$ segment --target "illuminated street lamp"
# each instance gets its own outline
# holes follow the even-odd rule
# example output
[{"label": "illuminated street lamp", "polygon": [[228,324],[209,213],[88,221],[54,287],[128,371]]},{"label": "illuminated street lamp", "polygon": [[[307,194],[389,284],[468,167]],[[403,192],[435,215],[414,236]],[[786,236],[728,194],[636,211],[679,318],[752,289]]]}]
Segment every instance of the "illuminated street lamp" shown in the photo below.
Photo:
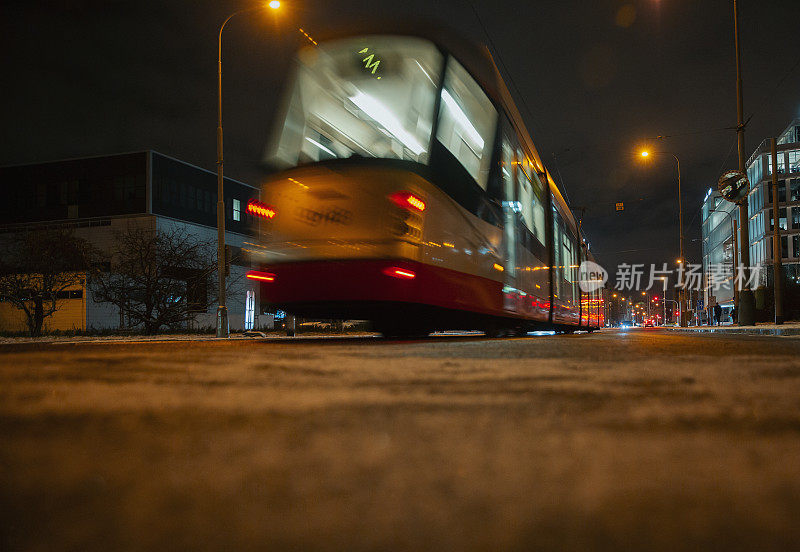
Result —
[{"label": "illuminated street lamp", "polygon": [[[682,264],[684,260],[684,236],[683,227],[682,204],[681,181],[680,162],[678,157],[674,154],[667,152],[650,152],[644,149],[640,155],[646,158],[652,153],[670,155],[676,160],[677,174],[677,180],[679,212],[679,233],[680,255],[678,260],[678,264]],[[687,325],[685,319],[684,313],[685,305],[685,290],[682,288],[679,292],[681,320],[680,321],[681,326]]]},{"label": "illuminated street lamp", "polygon": [[276,10],[282,5],[278,0],[272,0],[267,4],[236,11],[227,17],[220,27],[218,37],[218,116],[217,139],[217,190],[218,194],[217,211],[218,241],[218,298],[219,304],[217,314],[216,337],[229,337],[229,327],[225,288],[226,280],[225,267],[226,263],[225,244],[225,213],[223,189],[223,140],[222,117],[222,34],[226,25],[233,17],[242,13],[268,8]]}]

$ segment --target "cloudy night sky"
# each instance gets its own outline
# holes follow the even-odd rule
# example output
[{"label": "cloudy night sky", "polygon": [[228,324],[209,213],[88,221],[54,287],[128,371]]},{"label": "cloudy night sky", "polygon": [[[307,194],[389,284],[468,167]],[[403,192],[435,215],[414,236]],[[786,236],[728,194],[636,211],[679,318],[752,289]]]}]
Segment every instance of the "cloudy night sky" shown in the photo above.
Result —
[{"label": "cloudy night sky", "polygon": [[[265,175],[260,164],[293,52],[304,43],[298,26],[313,34],[332,26],[379,17],[445,20],[455,31],[478,42],[494,44],[492,50],[545,163],[566,192],[572,207],[587,207],[583,228],[594,252],[612,273],[618,262],[672,262],[679,255],[675,165],[670,156],[644,164],[633,155],[641,145],[674,153],[681,159],[688,261],[700,262],[699,204],[724,169],[737,167],[734,130],[736,115],[732,4],[730,0],[671,0],[497,1],[475,4],[479,19],[466,0],[388,2],[384,0],[324,2],[286,0],[279,15],[257,12],[239,16],[226,27],[223,48],[226,175],[255,184]],[[255,4],[250,1],[75,1],[69,2],[8,2],[3,9],[2,36],[5,63],[2,165],[152,149],[215,171],[217,28],[231,12]],[[746,136],[747,156],[764,138],[777,135],[800,111],[800,1],[742,1],[740,6],[745,118],[751,117]],[[625,202],[625,212],[616,213],[614,202]]]}]

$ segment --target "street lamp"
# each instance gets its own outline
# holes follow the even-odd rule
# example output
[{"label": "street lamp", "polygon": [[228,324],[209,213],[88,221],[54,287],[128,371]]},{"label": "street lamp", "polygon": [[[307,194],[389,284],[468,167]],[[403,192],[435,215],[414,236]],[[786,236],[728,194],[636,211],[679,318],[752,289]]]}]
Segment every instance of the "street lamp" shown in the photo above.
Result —
[{"label": "street lamp", "polygon": [[218,116],[217,139],[217,190],[218,194],[217,211],[218,241],[218,298],[219,304],[217,314],[216,337],[229,337],[229,324],[226,303],[226,292],[225,288],[226,280],[225,267],[226,263],[225,244],[225,216],[223,180],[223,140],[222,117],[222,34],[226,25],[233,17],[242,13],[268,8],[276,10],[281,6],[279,0],[272,0],[264,6],[257,6],[236,11],[227,17],[220,27],[218,37]]},{"label": "street lamp", "polygon": [[[641,153],[642,157],[647,157],[652,153],[656,153],[666,155],[671,155],[675,161],[678,171],[678,227],[680,231],[680,245],[681,255],[678,261],[678,265],[684,262],[683,248],[683,202],[681,198],[681,160],[673,153],[662,151],[650,152],[644,149]],[[685,325],[683,313],[686,300],[686,293],[684,289],[679,290],[681,305],[681,326]]]}]

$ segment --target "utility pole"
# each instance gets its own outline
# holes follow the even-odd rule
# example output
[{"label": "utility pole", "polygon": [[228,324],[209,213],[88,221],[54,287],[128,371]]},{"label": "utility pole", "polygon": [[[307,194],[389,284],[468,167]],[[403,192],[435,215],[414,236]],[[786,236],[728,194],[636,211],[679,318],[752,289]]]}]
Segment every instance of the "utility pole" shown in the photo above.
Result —
[{"label": "utility pole", "polygon": [[738,248],[737,223],[736,219],[731,216],[732,228],[733,252],[733,263],[732,279],[733,277],[732,285],[734,301],[734,307],[738,312],[740,301],[739,291],[735,283],[736,267],[738,256]]},{"label": "utility pole", "polygon": [[777,142],[775,138],[771,138],[772,187],[773,219],[773,274],[774,296],[774,318],[776,326],[782,324],[784,319],[783,306],[782,259],[782,254],[780,230],[779,203],[778,183],[777,174],[778,165],[777,160]]},{"label": "utility pole", "polygon": [[[755,303],[753,293],[749,288],[749,275],[750,255],[749,248],[750,244],[748,222],[749,218],[748,211],[748,202],[747,195],[739,201],[740,241],[740,251],[742,275],[742,288],[739,294],[739,304],[738,320],[740,326],[749,326],[755,324]],[[739,33],[738,7],[737,0],[733,0],[736,71],[737,77],[736,81],[737,103],[737,135],[739,170],[742,174],[746,174],[746,167],[744,134],[745,128],[743,112],[742,78]]]}]

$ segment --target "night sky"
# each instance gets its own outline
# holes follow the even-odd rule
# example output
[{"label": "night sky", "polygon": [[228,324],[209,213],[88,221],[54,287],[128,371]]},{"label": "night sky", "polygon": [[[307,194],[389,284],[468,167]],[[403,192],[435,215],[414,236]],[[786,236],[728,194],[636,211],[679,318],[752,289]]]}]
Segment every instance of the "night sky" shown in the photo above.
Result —
[{"label": "night sky", "polygon": [[[587,207],[583,227],[593,250],[612,275],[618,262],[671,263],[678,257],[677,201],[674,162],[669,156],[643,164],[633,154],[642,143],[680,156],[682,168],[688,261],[700,262],[699,206],[704,194],[724,169],[737,167],[734,130],[736,118],[732,4],[731,0],[601,0],[532,2],[496,0],[474,4],[494,46],[494,53],[543,159],[558,182],[562,180],[572,207]],[[0,165],[153,149],[215,171],[216,55],[218,25],[233,11],[254,4],[250,0],[135,2],[73,0],[69,2],[6,2],[2,19],[4,121]],[[226,175],[256,184],[264,175],[259,165],[292,54],[305,40],[297,31],[298,25],[313,34],[331,25],[372,17],[439,18],[462,34],[480,42],[488,42],[479,21],[466,1],[289,1],[278,16],[266,11],[239,16],[226,27],[223,50]],[[747,156],[765,138],[778,134],[800,111],[800,1],[741,1],[740,12],[743,61],[745,118],[752,116],[746,135]],[[625,202],[625,212],[616,213],[614,202]]]}]

